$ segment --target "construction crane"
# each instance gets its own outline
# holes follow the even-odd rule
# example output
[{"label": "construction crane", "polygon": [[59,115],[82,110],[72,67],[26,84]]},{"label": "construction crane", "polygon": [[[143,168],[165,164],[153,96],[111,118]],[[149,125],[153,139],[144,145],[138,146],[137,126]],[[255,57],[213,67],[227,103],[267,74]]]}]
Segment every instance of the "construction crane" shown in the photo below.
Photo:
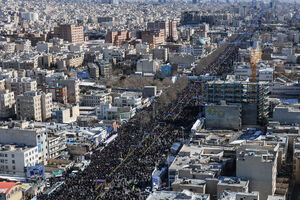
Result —
[{"label": "construction crane", "polygon": [[262,54],[262,53],[260,50],[257,56],[256,51],[255,49],[254,51],[252,51],[251,61],[252,71],[252,82],[256,82],[256,64],[257,62],[260,58]]}]

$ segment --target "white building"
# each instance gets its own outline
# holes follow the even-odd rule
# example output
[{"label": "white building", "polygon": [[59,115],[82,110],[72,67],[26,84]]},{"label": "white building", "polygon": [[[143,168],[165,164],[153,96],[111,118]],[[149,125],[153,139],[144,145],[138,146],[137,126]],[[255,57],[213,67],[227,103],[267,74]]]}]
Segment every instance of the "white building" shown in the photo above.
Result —
[{"label": "white building", "polygon": [[138,73],[145,74],[155,74],[156,72],[160,67],[160,62],[157,60],[150,60],[146,59],[142,59],[138,61],[137,64],[136,72]]},{"label": "white building", "polygon": [[33,147],[37,147],[38,158],[38,163],[42,163],[46,164],[47,162],[48,154],[47,135],[43,129],[37,129],[29,128],[28,126],[28,122],[26,123],[25,121],[25,127],[7,128],[0,128],[0,144],[14,144]]},{"label": "white building", "polygon": [[17,96],[17,107],[16,111],[18,119],[23,119],[39,121],[46,121],[46,120],[51,118],[53,105],[52,102],[52,93],[48,93],[32,91],[33,92],[25,92],[24,94],[20,95]]},{"label": "white building", "polygon": [[194,56],[200,56],[204,55],[205,50],[204,49],[202,46],[194,46],[188,45],[186,46],[180,46],[179,51],[180,53],[185,54],[190,54]]},{"label": "white building", "polygon": [[15,112],[15,102],[14,93],[7,90],[0,92],[0,118],[8,118],[13,116]]},{"label": "white building", "polygon": [[109,93],[94,91],[90,91],[83,95],[82,94],[81,101],[83,106],[89,106],[93,107],[101,105],[99,104],[101,103],[112,103],[112,98]]},{"label": "white building", "polygon": [[39,157],[38,148],[37,146],[31,147],[26,146],[6,145],[0,145],[0,174],[2,175],[6,175],[22,177],[26,177],[25,170],[24,172],[25,167],[32,166],[34,166],[39,163]]},{"label": "white building", "polygon": [[34,80],[28,77],[21,77],[23,78],[18,78],[8,79],[7,82],[7,86],[9,90],[15,93],[15,95],[19,95],[24,93],[27,92],[32,91],[36,91],[37,89],[37,84],[36,80]]},{"label": "white building", "polygon": [[141,107],[142,103],[142,96],[136,93],[132,92],[123,92],[119,97],[115,97],[114,100],[114,106],[123,107],[129,107],[127,106],[134,107]]},{"label": "white building", "polygon": [[248,178],[250,182],[249,187],[249,191],[258,191],[261,200],[267,200],[268,195],[274,195],[276,188],[277,163],[279,144],[266,144],[263,142],[248,142],[242,145],[236,152],[236,176],[240,177],[244,177]]}]

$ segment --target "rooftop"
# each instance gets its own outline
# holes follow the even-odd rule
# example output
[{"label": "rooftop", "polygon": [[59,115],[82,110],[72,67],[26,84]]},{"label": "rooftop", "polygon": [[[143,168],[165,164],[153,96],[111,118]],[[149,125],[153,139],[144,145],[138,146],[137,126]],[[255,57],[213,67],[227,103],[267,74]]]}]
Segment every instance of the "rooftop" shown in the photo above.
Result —
[{"label": "rooftop", "polygon": [[20,183],[14,182],[0,182],[0,193],[2,194],[6,193],[5,194],[9,193],[10,190],[15,186],[19,184]]},{"label": "rooftop", "polygon": [[157,191],[153,193],[148,196],[147,200],[161,200],[166,199],[166,200],[170,199],[185,200],[189,200],[187,199],[194,200],[205,200],[209,199],[209,195],[208,194],[204,194],[194,193],[187,190],[183,190],[182,192],[164,191]]}]

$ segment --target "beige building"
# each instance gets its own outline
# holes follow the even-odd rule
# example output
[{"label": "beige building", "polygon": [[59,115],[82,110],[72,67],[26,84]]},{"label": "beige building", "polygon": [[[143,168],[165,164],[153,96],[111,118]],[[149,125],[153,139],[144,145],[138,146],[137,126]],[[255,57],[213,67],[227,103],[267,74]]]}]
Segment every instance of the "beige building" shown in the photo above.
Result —
[{"label": "beige building", "polygon": [[161,21],[149,22],[147,25],[147,30],[152,31],[158,31],[163,30],[165,38],[165,40],[169,39],[176,40],[174,41],[178,40],[177,25],[177,21],[173,21],[169,20],[170,21]]},{"label": "beige building", "polygon": [[220,197],[220,196],[224,191],[239,192],[248,192],[249,181],[246,179],[239,178],[235,177],[220,177],[217,186],[217,196]]},{"label": "beige building", "polygon": [[153,48],[157,46],[165,43],[165,38],[164,31],[162,30],[158,30],[160,31],[146,31],[142,32],[140,37],[141,37],[143,43],[148,43],[150,46],[150,48]]},{"label": "beige building", "polygon": [[279,144],[267,144],[264,142],[248,142],[243,144],[237,149],[236,154],[237,159],[236,160],[236,175],[239,177],[244,177],[248,178],[250,182],[249,187],[250,192],[254,191],[258,191],[260,196],[260,200],[267,200],[268,195],[274,195],[276,188],[277,164],[278,154],[279,148]]},{"label": "beige building", "polygon": [[172,184],[172,190],[178,192],[180,192],[184,190],[188,190],[194,192],[202,194],[205,194],[206,192],[206,181],[199,179],[181,179],[177,178]]},{"label": "beige building", "polygon": [[20,95],[17,96],[17,118],[19,119],[23,119],[39,121],[46,121],[46,120],[51,118],[52,106],[52,94],[50,93],[38,92],[32,91],[34,92],[25,92],[24,94]]},{"label": "beige building", "polygon": [[55,110],[56,116],[56,121],[59,123],[70,123],[76,121],[80,114],[79,111],[79,106],[77,103],[76,105],[68,106],[61,108],[57,110]]},{"label": "beige building", "polygon": [[57,83],[63,86],[67,86],[67,90],[68,102],[71,103],[78,103],[79,101],[79,95],[80,91],[79,84],[79,80],[77,79],[64,79],[55,81]]},{"label": "beige building", "polygon": [[14,94],[13,92],[9,92],[9,90],[4,90],[6,91],[0,91],[0,118],[4,119],[7,118],[12,117],[15,113],[15,101]]},{"label": "beige building", "polygon": [[84,41],[84,35],[83,26],[79,26],[66,24],[64,25],[59,25],[59,27],[55,27],[54,30],[54,35],[67,41],[74,43],[83,43]]},{"label": "beige building", "polygon": [[105,42],[108,43],[109,43],[115,46],[119,46],[124,42],[127,40],[129,40],[131,37],[131,33],[127,31],[117,31],[119,32],[113,31],[113,32],[111,31],[106,34]]},{"label": "beige building", "polygon": [[37,89],[37,81],[32,79],[28,77],[21,77],[23,78],[19,78],[9,79],[7,81],[7,88],[11,91],[15,93],[15,95],[19,95],[24,93],[27,92],[32,91],[36,91]]},{"label": "beige building", "polygon": [[23,191],[21,183],[17,182],[0,182],[0,199],[3,200],[22,200],[23,198]]}]

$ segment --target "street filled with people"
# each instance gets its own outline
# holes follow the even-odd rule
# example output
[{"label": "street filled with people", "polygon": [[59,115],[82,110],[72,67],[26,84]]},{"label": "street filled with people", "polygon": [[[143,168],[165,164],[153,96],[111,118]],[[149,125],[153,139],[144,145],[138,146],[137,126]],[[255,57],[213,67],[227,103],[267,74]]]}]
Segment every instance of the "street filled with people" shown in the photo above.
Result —
[{"label": "street filled with people", "polygon": [[[65,176],[65,180],[63,185],[51,194],[43,194],[37,197],[43,200],[69,200],[120,199],[124,200],[139,199],[145,199],[149,193],[147,189],[151,184],[151,176],[154,169],[166,165],[170,155],[170,148],[174,142],[183,142],[183,140],[188,138],[190,129],[198,117],[199,111],[195,105],[195,99],[193,98],[200,90],[192,84],[187,84],[182,86],[177,85],[173,90],[169,89],[169,98],[174,91],[176,94],[174,98],[164,102],[160,101],[152,104],[138,113],[126,124],[121,127],[118,131],[118,137],[107,146],[100,151],[96,149],[92,155],[90,164],[84,171],[80,172],[75,176]],[[208,72],[212,75],[218,75],[220,64],[218,58],[217,63],[214,63],[215,69],[207,68],[202,71],[202,75]],[[223,59],[228,59],[236,48],[227,48]],[[180,79],[179,84],[185,82]],[[161,100],[167,97],[160,97]]]},{"label": "street filled with people", "polygon": [[[172,113],[158,114],[156,118],[151,119],[149,123],[145,124],[141,121],[139,116],[152,110],[154,106],[151,106],[139,113],[128,123],[118,130],[118,137],[101,151],[94,151],[91,158],[91,163],[84,171],[80,172],[74,177],[66,176],[64,184],[54,192],[50,194],[39,195],[38,199],[81,199],[95,199],[100,196],[103,199],[144,199],[145,195],[144,191],[147,186],[151,185],[151,175],[155,167],[159,167],[160,165],[164,165],[167,160],[171,146],[175,142],[188,136],[188,131],[183,132],[182,127],[185,127],[187,131],[196,119],[198,111],[191,106],[180,108],[180,106],[184,106],[183,102],[192,99],[185,95],[181,95],[180,103],[175,106],[170,104],[168,110],[172,110]],[[105,191],[105,187],[109,187],[109,190]]]}]

